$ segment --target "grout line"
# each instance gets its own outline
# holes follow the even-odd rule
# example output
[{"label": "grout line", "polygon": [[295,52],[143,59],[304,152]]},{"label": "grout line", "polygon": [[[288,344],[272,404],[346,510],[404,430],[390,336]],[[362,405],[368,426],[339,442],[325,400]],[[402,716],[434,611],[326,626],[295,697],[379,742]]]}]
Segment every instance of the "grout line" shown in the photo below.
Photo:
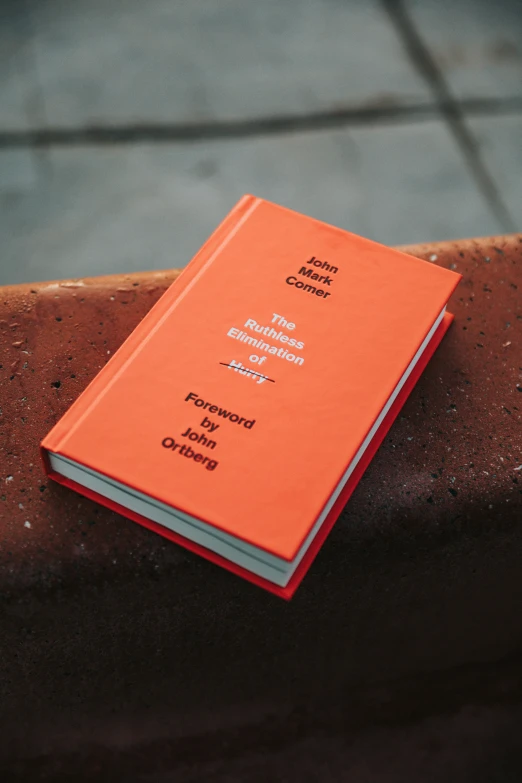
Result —
[{"label": "grout line", "polygon": [[505,232],[516,232],[516,224],[493,177],[482,159],[479,143],[466,122],[466,101],[459,102],[455,100],[444,77],[403,4],[403,0],[382,0],[383,6],[387,12],[413,64],[431,89],[436,99],[440,110],[475,180],[476,185]]},{"label": "grout line", "polygon": [[522,96],[512,96],[514,97],[495,99],[497,98],[479,98],[457,99],[450,98],[451,103],[455,105],[463,116],[467,115],[476,116],[503,116],[522,113]]},{"label": "grout line", "polygon": [[[394,124],[429,121],[454,111],[453,102],[447,99],[434,104],[424,104],[407,106],[355,108],[321,112],[305,115],[284,115],[254,119],[205,123],[156,123],[38,128],[26,130],[0,130],[0,149],[87,146],[109,146],[129,144],[154,143],[194,142],[267,136],[334,129],[350,126],[380,124]],[[500,116],[505,114],[522,113],[522,98],[505,99],[474,99],[462,101],[459,106],[461,113],[473,116]]]},{"label": "grout line", "polygon": [[76,127],[51,127],[26,130],[0,131],[0,148],[21,147],[69,146],[88,144],[110,145],[119,144],[133,144],[143,142],[191,142],[264,136],[337,128],[352,124],[364,124],[383,121],[402,122],[406,119],[419,120],[432,119],[440,113],[436,104],[410,105],[412,106],[351,108],[320,112],[303,115],[280,115],[250,119],[196,123],[179,123],[160,122],[112,125],[91,125]]}]

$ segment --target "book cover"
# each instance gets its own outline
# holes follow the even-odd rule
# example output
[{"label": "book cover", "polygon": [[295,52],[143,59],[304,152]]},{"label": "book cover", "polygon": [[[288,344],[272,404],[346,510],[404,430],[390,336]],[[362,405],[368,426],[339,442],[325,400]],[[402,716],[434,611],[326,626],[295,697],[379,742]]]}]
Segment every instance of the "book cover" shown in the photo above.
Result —
[{"label": "book cover", "polygon": [[[279,594],[290,597],[414,383],[451,321],[444,306],[460,278],[457,274],[254,197],[243,198],[175,282],[41,444],[49,475]],[[119,487],[177,510],[184,519],[198,520],[217,547],[202,546],[199,533],[185,537],[157,522],[159,516],[127,509],[123,493],[108,499],[93,487],[60,475],[50,464],[49,454],[61,456]],[[267,565],[259,573],[232,562],[219,550],[224,537]],[[294,562],[299,561],[288,579],[270,575],[271,563]]]}]

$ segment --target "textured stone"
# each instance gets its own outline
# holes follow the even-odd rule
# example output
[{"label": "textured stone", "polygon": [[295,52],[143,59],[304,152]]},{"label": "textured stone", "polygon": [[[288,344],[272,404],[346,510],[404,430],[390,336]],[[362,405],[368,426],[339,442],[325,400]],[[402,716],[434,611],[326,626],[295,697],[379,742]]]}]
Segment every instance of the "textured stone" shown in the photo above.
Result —
[{"label": "textured stone", "polygon": [[[43,477],[37,444],[175,277],[173,272],[16,287],[0,290],[0,593],[2,624],[0,639],[0,769],[6,779],[88,780],[102,768],[118,779],[161,779],[181,772],[188,779],[226,780],[223,764],[231,764],[231,780],[266,780],[296,763],[297,747],[305,771],[332,750],[332,775],[354,758],[364,765],[350,779],[363,782],[366,760],[348,753],[356,732],[374,724],[397,725],[462,710],[463,723],[445,723],[448,732],[470,737],[465,776],[457,753],[447,760],[457,779],[478,780],[476,754],[482,752],[480,768],[495,771],[499,747],[513,755],[520,710],[500,706],[522,696],[522,630],[519,619],[522,600],[522,460],[521,275],[522,237],[411,247],[410,251],[465,275],[450,305],[457,318],[371,464],[293,601],[289,605]],[[439,735],[433,723],[424,734],[394,734],[398,742],[429,748]],[[388,758],[390,745],[377,728],[372,735]],[[346,748],[322,743],[328,737],[351,738]],[[492,705],[476,716],[471,705]],[[251,768],[256,760],[262,767],[258,779]],[[494,664],[504,656],[514,656],[511,663]]]}]

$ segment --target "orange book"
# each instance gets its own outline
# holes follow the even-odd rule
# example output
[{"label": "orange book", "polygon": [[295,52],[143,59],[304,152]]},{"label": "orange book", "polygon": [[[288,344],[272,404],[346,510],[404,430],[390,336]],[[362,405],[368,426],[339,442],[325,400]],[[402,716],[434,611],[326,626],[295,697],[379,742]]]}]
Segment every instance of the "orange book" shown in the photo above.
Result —
[{"label": "orange book", "polygon": [[291,597],[411,389],[451,322],[445,304],[460,279],[459,275],[252,196],[244,196],[177,279],[41,444],[44,461],[49,476],[283,597]]}]

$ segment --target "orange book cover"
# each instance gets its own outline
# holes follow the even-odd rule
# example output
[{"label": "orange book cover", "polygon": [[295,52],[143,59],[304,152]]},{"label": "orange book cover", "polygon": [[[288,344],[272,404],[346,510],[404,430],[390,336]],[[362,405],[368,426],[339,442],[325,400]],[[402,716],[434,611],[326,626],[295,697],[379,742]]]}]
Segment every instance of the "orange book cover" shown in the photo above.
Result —
[{"label": "orange book cover", "polygon": [[[288,599],[294,592],[346,500],[452,319],[443,309],[461,276],[449,271],[252,196],[244,196],[178,278],[41,444],[47,471],[54,478]],[[82,480],[57,468],[53,457],[82,466]],[[230,545],[242,551],[249,564],[229,561]],[[177,510],[173,527],[164,521],[165,508]],[[279,573],[285,562],[295,563],[289,577]],[[100,490],[99,476],[111,489],[107,497]],[[126,504],[132,494],[132,509]]]}]

